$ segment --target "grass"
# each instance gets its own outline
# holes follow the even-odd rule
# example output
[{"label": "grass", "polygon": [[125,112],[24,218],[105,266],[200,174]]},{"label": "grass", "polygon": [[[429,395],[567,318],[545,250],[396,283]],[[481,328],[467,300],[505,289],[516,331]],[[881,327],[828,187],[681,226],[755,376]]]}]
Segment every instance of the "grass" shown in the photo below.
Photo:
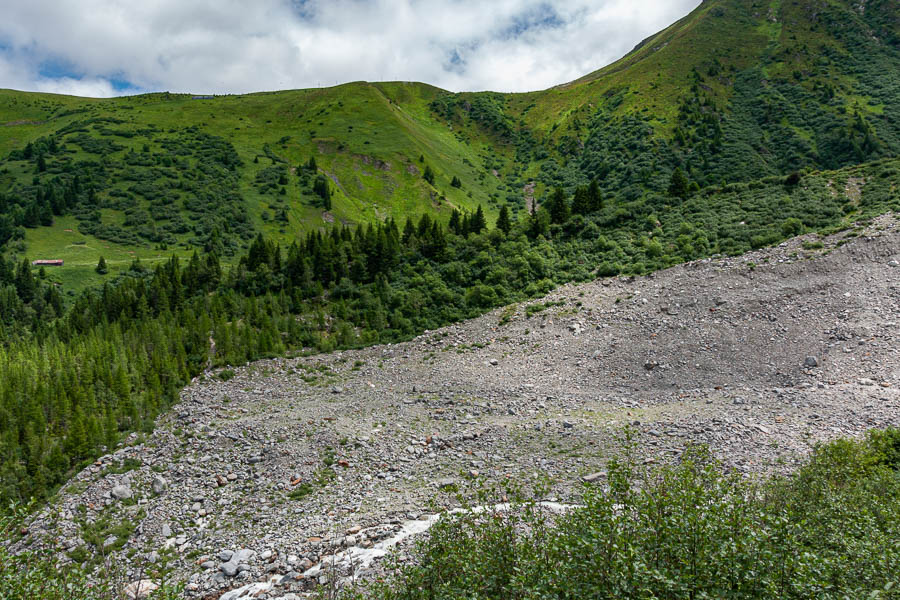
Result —
[{"label": "grass", "polygon": [[[29,260],[42,259],[61,259],[65,263],[60,267],[44,267],[48,279],[77,294],[86,287],[114,280],[117,275],[127,270],[134,260],[139,259],[148,269],[169,259],[173,254],[188,258],[192,252],[186,249],[156,250],[142,246],[130,246],[99,239],[79,232],[77,220],[71,216],[56,217],[54,227],[42,227],[26,230],[25,243]],[[106,260],[109,271],[106,275],[96,274],[95,268],[101,256]]]},{"label": "grass", "polygon": [[[591,124],[600,110],[604,121],[633,116],[649,126],[653,136],[671,143],[676,128],[685,126],[679,112],[686,99],[706,98],[730,119],[729,104],[736,100],[738,74],[753,71],[776,83],[790,82],[806,94],[818,94],[819,86],[827,85],[842,102],[810,99],[821,112],[846,120],[847,110],[865,113],[896,154],[899,142],[891,142],[893,114],[886,97],[893,83],[860,76],[863,67],[830,61],[821,65],[820,53],[809,49],[834,48],[836,53],[871,55],[869,47],[860,49],[828,27],[811,25],[802,5],[775,0],[749,4],[738,0],[715,0],[704,3],[687,16],[645,41],[621,60],[566,85],[537,92],[497,95],[501,114],[523,138],[524,154],[465,114],[466,103],[487,97],[480,93],[467,93],[455,119],[439,116],[429,105],[448,93],[425,84],[404,82],[350,83],[329,88],[281,91],[193,100],[190,95],[161,93],[97,100],[0,89],[0,156],[75,122],[100,117],[113,117],[121,123],[88,126],[87,135],[124,146],[106,158],[114,161],[147,145],[151,153],[161,152],[161,138],[181,136],[192,129],[224,138],[244,164],[237,172],[239,190],[253,229],[286,246],[300,233],[339,223],[371,223],[392,217],[400,222],[428,213],[446,221],[454,208],[469,210],[484,204],[490,224],[503,202],[510,204],[514,217],[525,206],[521,186],[534,180],[537,199],[557,184],[569,188],[597,174],[597,166],[578,166],[578,161],[620,161],[667,175],[671,165],[632,147],[612,156],[603,148],[591,149],[591,139],[603,135],[631,147],[647,136],[621,137],[616,124],[605,134]],[[15,246],[12,251],[28,258],[62,257],[68,264],[53,277],[73,291],[112,278],[135,257],[153,263],[174,254],[189,255],[196,245],[193,232],[177,234],[177,242],[160,251],[151,244],[113,244],[79,232],[74,219],[63,216],[51,227],[26,231],[24,248]],[[326,213],[300,185],[296,172],[290,171],[284,194],[260,192],[254,184],[257,174],[281,160],[292,170],[312,157],[316,159],[320,175],[328,177],[333,193],[332,208]],[[823,135],[804,118],[782,124],[784,130],[739,130],[735,148],[759,135],[791,135],[797,144],[815,148]],[[35,165],[20,160],[0,163],[0,190],[30,184]],[[855,24],[873,16],[857,14],[838,3],[829,3],[829,10]],[[121,210],[102,208],[103,224],[122,224],[126,217]],[[66,144],[72,160],[98,159],[75,143]],[[102,254],[110,267],[110,275],[101,278],[90,270]],[[747,162],[766,175],[768,157],[753,155]],[[559,149],[564,143],[583,148],[572,160]],[[434,187],[421,176],[426,164],[437,173]],[[117,179],[111,187],[126,194],[131,182]],[[889,72],[892,58],[883,56],[876,72]],[[689,147],[673,159],[694,162]],[[545,176],[547,164],[562,170],[556,177]],[[741,106],[753,108],[757,100],[737,97]],[[645,180],[637,194],[656,189]],[[460,189],[449,185],[454,176],[462,182]],[[619,182],[609,182],[610,190],[620,191]],[[745,174],[762,176],[748,167]],[[273,218],[283,212],[286,222]]]}]

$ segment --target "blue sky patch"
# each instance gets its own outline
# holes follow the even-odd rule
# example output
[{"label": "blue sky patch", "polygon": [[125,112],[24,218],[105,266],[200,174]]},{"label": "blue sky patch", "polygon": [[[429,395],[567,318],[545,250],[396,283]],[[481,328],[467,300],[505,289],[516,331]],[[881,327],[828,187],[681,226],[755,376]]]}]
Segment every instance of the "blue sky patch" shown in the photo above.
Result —
[{"label": "blue sky patch", "polygon": [[443,69],[448,72],[456,73],[461,75],[464,74],[466,67],[466,61],[460,54],[458,48],[453,48],[448,54],[447,58],[444,62]]},{"label": "blue sky patch", "polygon": [[555,29],[565,26],[566,22],[559,14],[553,6],[547,3],[543,3],[535,7],[531,8],[524,12],[514,16],[510,19],[511,23],[501,31],[498,37],[502,39],[515,39],[528,32],[550,29]]},{"label": "blue sky patch", "polygon": [[44,78],[53,79],[67,78],[80,79],[85,75],[82,71],[78,70],[75,64],[64,59],[58,58],[43,60],[38,66],[38,75]]}]

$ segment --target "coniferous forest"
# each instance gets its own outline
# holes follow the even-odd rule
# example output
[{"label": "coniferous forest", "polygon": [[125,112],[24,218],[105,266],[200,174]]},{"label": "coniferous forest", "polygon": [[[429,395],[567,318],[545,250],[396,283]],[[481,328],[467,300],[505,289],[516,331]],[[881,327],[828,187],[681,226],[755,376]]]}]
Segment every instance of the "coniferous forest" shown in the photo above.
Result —
[{"label": "coniferous forest", "polygon": [[[558,187],[534,212],[513,222],[505,210],[490,224],[480,207],[472,213],[453,212],[446,226],[424,214],[420,219],[353,227],[339,225],[304,235],[285,248],[259,234],[233,264],[226,265],[214,249],[149,267],[135,260],[127,271],[69,301],[27,261],[0,260],[0,331],[5,342],[0,349],[0,478],[4,500],[46,496],[77,468],[114,446],[126,433],[151,430],[155,417],[175,401],[181,387],[204,370],[294,352],[324,351],[407,339],[423,331],[476,315],[495,307],[546,293],[560,283],[617,275],[636,275],[715,254],[737,254],[806,232],[826,232],[840,227],[845,213],[852,210],[857,219],[900,208],[893,184],[897,163],[888,159],[844,172],[774,177],[749,185],[714,186],[689,194],[675,172],[667,194],[637,205],[601,193],[595,184],[577,188],[571,197]],[[858,176],[870,180],[853,206],[828,191],[834,179]]]}]

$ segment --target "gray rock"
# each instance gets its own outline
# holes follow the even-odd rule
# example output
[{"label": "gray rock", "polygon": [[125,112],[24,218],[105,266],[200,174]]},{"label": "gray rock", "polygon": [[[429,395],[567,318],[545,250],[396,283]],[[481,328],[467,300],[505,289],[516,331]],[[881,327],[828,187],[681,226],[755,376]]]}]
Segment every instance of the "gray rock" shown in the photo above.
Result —
[{"label": "gray rock", "polygon": [[452,478],[445,478],[438,480],[437,484],[440,489],[447,489],[456,486],[456,481]]},{"label": "gray rock", "polygon": [[234,553],[232,550],[223,550],[218,553],[217,557],[222,561],[225,562],[230,561]]},{"label": "gray rock", "polygon": [[[250,566],[246,564],[255,555],[254,551],[247,549],[240,549],[232,554],[228,560],[220,565],[220,571],[229,577],[233,577],[242,572],[250,570]],[[226,551],[219,553],[219,557],[224,556]]]},{"label": "gray rock", "polygon": [[106,549],[110,547],[116,543],[118,538],[114,535],[110,535],[104,540],[103,544],[103,548]]},{"label": "gray rock", "polygon": [[159,495],[163,493],[167,490],[168,484],[166,480],[161,476],[157,475],[152,482],[152,490],[154,494]]},{"label": "gray rock", "polygon": [[164,523],[161,528],[161,535],[165,538],[170,538],[172,535],[172,531],[170,526],[168,523]]},{"label": "gray rock", "polygon": [[808,368],[815,368],[819,366],[819,361],[817,357],[813,356],[807,356],[804,361],[804,366]]},{"label": "gray rock", "polygon": [[125,485],[117,485],[112,489],[111,494],[115,499],[120,500],[131,499],[133,495],[131,488]]},{"label": "gray rock", "polygon": [[588,483],[592,483],[602,479],[605,479],[607,475],[606,472],[597,472],[586,475],[582,477],[582,481]]}]

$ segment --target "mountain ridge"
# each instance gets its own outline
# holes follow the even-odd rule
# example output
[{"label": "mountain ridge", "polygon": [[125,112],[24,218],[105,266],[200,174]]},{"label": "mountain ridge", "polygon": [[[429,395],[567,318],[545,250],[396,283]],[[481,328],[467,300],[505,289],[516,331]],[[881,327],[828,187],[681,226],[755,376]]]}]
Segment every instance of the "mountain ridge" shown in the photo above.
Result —
[{"label": "mountain ridge", "polygon": [[[524,93],[452,92],[416,82],[352,82],[329,88],[276,91],[193,100],[191,94],[156,93],[102,100],[0,90],[0,215],[0,245],[16,256],[65,259],[60,281],[76,289],[99,280],[86,265],[107,253],[113,269],[123,268],[134,258],[161,262],[171,251],[186,257],[218,235],[227,237],[226,259],[247,248],[257,232],[288,245],[297,232],[326,229],[333,224],[362,225],[429,215],[446,224],[455,210],[472,215],[480,204],[491,219],[505,206],[514,221],[522,221],[559,186],[568,194],[596,180],[601,193],[637,218],[650,217],[666,205],[670,177],[678,168],[695,192],[802,172],[828,171],[900,155],[900,109],[891,99],[900,95],[900,27],[896,0],[877,0],[860,5],[836,0],[706,0],[687,16],[641,42],[622,59],[574,81],[541,91]],[[222,160],[196,149],[199,138],[230,156]],[[213,171],[230,182],[233,195],[214,185]],[[211,170],[199,180],[190,180],[203,160]],[[90,183],[67,193],[75,175]],[[70,194],[65,203],[47,198]]]}]

